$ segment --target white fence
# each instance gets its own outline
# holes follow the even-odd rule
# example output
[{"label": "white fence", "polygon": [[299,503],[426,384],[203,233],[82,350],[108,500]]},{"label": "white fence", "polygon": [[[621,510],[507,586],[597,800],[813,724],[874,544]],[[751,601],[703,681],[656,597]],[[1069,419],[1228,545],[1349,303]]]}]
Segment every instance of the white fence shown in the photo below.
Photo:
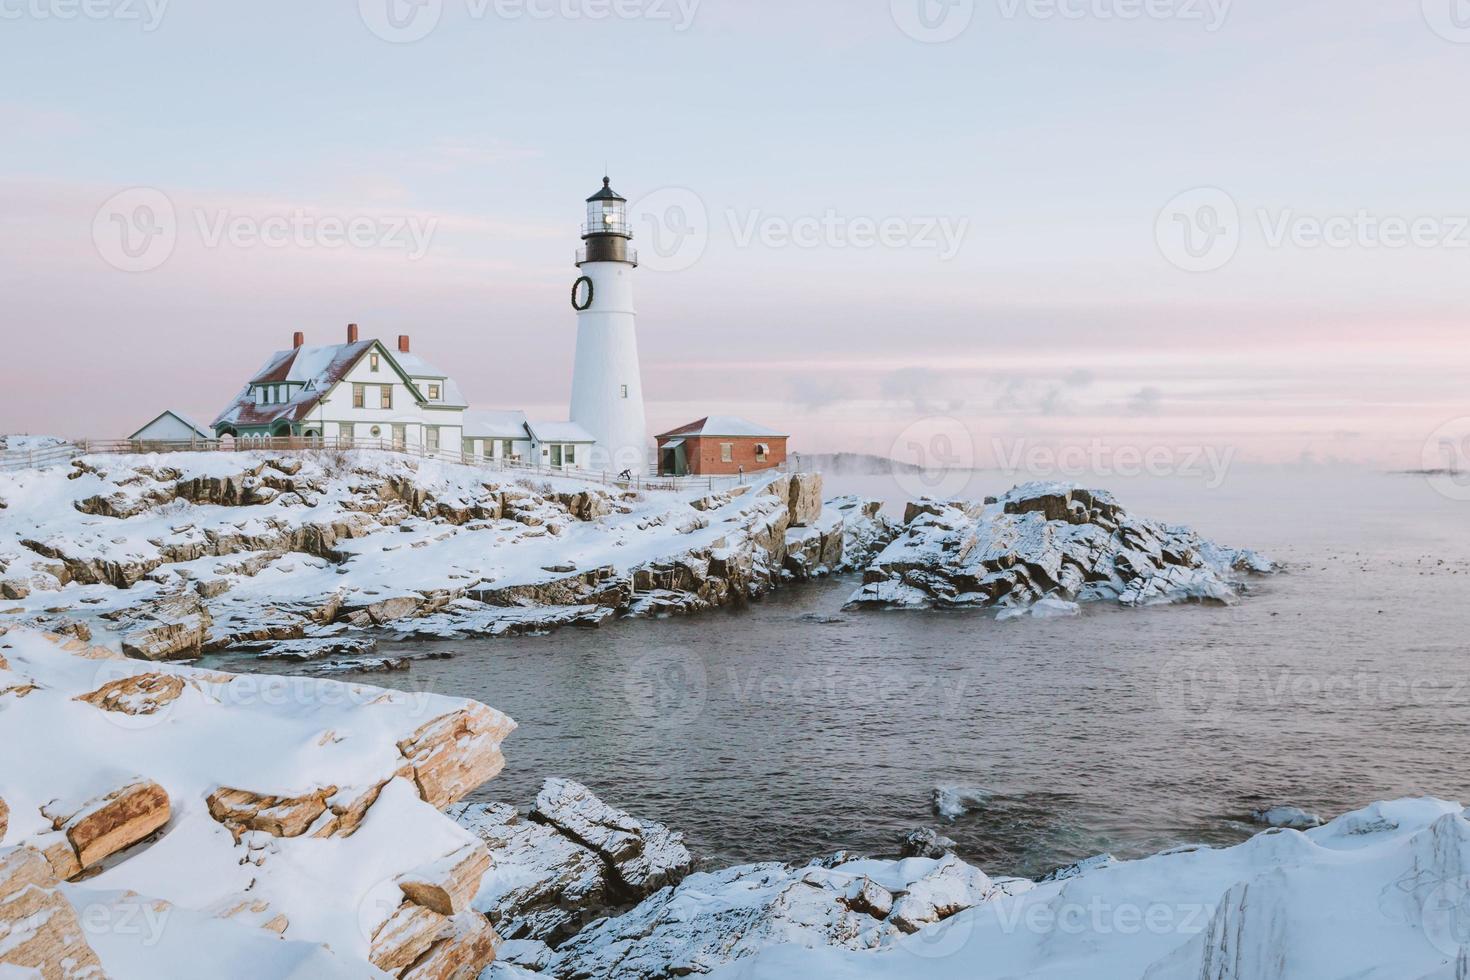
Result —
[{"label": "white fence", "polygon": [[135,454],[193,452],[339,453],[363,449],[474,466],[488,470],[519,475],[570,479],[622,489],[679,491],[694,489],[714,490],[729,487],[769,472],[785,472],[785,468],[737,476],[696,476],[674,477],[635,473],[616,474],[490,458],[446,450],[430,452],[414,445],[396,445],[390,440],[342,440],[317,437],[266,437],[217,440],[174,441],[132,440],[86,440],[32,449],[0,451],[0,471],[11,471],[67,464],[79,456],[93,454]]}]

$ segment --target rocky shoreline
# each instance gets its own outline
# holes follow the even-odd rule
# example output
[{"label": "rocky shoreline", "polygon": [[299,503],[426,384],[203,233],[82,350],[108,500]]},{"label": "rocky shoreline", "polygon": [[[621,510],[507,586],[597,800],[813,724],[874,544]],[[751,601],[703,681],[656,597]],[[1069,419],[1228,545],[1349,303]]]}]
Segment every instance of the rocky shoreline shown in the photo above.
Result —
[{"label": "rocky shoreline", "polygon": [[139,457],[83,457],[65,466],[0,475],[0,542],[0,617],[0,621],[119,644],[126,655],[149,661],[186,660],[225,650],[292,659],[370,660],[378,638],[496,636],[600,624],[611,616],[656,617],[749,602],[782,585],[860,565],[891,535],[875,501],[838,500],[824,509],[820,474],[769,475],[713,493],[617,492],[567,479],[490,481],[481,469],[359,452],[334,454],[179,454]]},{"label": "rocky shoreline", "polygon": [[361,451],[278,456],[246,453],[80,458],[65,466],[0,475],[0,542],[0,594],[0,621],[118,646],[126,656],[153,661],[194,660],[213,652],[251,653],[265,660],[317,663],[322,672],[402,670],[413,661],[376,656],[378,639],[496,637],[600,625],[613,617],[660,618],[756,601],[778,587],[830,574],[862,571],[865,584],[849,598],[849,608],[989,608],[1001,617],[1074,615],[1080,603],[1235,602],[1248,578],[1277,568],[1255,552],[1224,548],[1186,529],[1133,517],[1106,492],[1062,484],[1031,483],[984,502],[922,500],[909,503],[902,523],[888,518],[879,501],[847,496],[823,501],[820,473],[768,475],[714,492],[614,492],[570,479],[487,481],[485,470]]},{"label": "rocky shoreline", "polygon": [[661,980],[698,974],[721,978],[812,976],[974,978],[1081,974],[1166,979],[1373,975],[1457,980],[1470,964],[1459,911],[1470,866],[1470,825],[1460,805],[1430,799],[1378,804],[1326,823],[1286,807],[1257,815],[1273,828],[1233,848],[1185,847],[1137,862],[1096,857],[1034,880],[991,877],[952,853],[953,844],[931,829],[915,830],[886,859],[839,853],[802,865],[767,863],[705,869],[677,831],[618,810],[570,779],[548,779],[526,812],[502,803],[461,802],[501,769],[514,720],[473,701],[308,678],[271,678],[141,662],[72,638],[7,628],[0,632],[0,964],[52,978],[136,980],[171,975],[393,977],[408,980]]}]

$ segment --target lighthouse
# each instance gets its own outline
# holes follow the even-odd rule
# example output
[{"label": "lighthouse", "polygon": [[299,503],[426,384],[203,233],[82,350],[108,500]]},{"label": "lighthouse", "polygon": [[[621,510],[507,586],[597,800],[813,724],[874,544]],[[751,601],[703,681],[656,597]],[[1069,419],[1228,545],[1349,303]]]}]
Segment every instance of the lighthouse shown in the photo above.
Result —
[{"label": "lighthouse", "polygon": [[581,272],[572,289],[572,304],[579,318],[570,417],[595,439],[590,468],[618,473],[627,470],[638,476],[648,471],[648,441],[636,331],[636,314],[633,296],[633,275],[638,257],[629,244],[633,236],[627,220],[627,201],[613,190],[606,176],[601,189],[587,200],[587,219],[576,264]]}]

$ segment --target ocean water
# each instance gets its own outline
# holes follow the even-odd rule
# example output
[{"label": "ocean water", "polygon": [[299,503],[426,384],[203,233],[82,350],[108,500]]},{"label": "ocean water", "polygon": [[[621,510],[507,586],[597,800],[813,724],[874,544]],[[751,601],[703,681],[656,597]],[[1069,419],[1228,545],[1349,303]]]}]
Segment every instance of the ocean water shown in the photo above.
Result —
[{"label": "ocean water", "polygon": [[[1223,543],[1257,548],[1287,564],[1286,574],[1256,580],[1238,607],[1088,608],[1076,619],[999,622],[979,612],[842,612],[856,577],[790,587],[751,607],[658,622],[636,621],[534,637],[384,645],[390,652],[450,651],[454,659],[416,663],[410,673],[362,678],[371,682],[472,697],[509,712],[522,726],[506,744],[508,769],[476,796],[526,805],[547,775],[577,778],[620,807],[687,832],[692,849],[710,865],[773,859],[803,861],[841,849],[886,855],[910,829],[932,825],[957,841],[962,855],[992,872],[1033,875],[1102,851],[1129,858],[1188,843],[1229,844],[1258,831],[1250,811],[1278,804],[1296,805],[1328,818],[1378,799],[1425,794],[1470,801],[1470,505],[1441,494],[1423,477],[1323,468],[1237,469],[1217,488],[1187,478],[1086,481],[1110,489],[1135,514],[1186,524]],[[889,477],[830,478],[827,492],[862,492],[900,505],[913,489]],[[1016,480],[978,472],[965,492],[978,496],[1003,492]]]}]

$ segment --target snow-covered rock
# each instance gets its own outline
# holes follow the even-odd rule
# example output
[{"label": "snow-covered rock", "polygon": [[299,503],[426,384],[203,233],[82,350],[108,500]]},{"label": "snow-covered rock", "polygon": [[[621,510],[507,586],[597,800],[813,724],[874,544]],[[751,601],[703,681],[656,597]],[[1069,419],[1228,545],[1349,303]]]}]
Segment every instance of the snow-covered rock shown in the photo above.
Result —
[{"label": "snow-covered rock", "polygon": [[844,538],[840,571],[857,571],[865,568],[898,536],[902,528],[882,512],[882,501],[851,495],[829,499],[824,506],[824,512],[834,512],[842,518]]},{"label": "snow-covered rock", "polygon": [[902,861],[854,861],[832,867],[756,864],[689,876],[677,887],[664,889],[624,915],[595,923],[557,950],[546,967],[547,974],[566,980],[616,977],[625,980],[648,980],[705,973],[778,944],[877,951],[908,935],[1008,892],[1030,887],[1028,882],[996,881],[951,856],[938,860],[915,858]]},{"label": "snow-covered rock", "polygon": [[1077,603],[1108,600],[1131,606],[1187,600],[1234,603],[1245,574],[1271,572],[1276,566],[1255,552],[1228,549],[1205,540],[1190,529],[1130,517],[1108,493],[1064,484],[1030,483],[981,504],[924,500],[909,505],[902,534],[888,545],[865,572],[865,584],[849,599],[852,607],[996,607],[1007,618],[1023,611],[1042,617],[1076,615]]},{"label": "snow-covered rock", "polygon": [[487,844],[496,862],[474,902],[504,937],[557,944],[573,935],[584,923],[618,906],[633,904],[667,885],[676,884],[688,874],[693,861],[680,835],[657,823],[638,819],[601,801],[584,786],[567,779],[547,779],[528,818],[507,804],[464,804],[450,811],[453,817]]},{"label": "snow-covered rock", "polygon": [[365,450],[345,453],[188,453],[81,457],[56,466],[0,472],[0,595],[15,604],[0,612],[0,621],[91,631],[99,642],[150,660],[190,659],[206,652],[242,647],[259,651],[290,641],[299,654],[327,638],[346,643],[342,629],[446,636],[534,632],[569,624],[594,625],[617,613],[658,615],[746,602],[790,579],[833,571],[842,563],[843,522],[822,512],[819,476],[763,474],[723,491],[612,491],[569,476],[531,480],[488,469]]},{"label": "snow-covered rock", "polygon": [[[510,718],[477,702],[310,679],[235,675],[132,660],[82,641],[11,629],[0,634],[0,785],[9,813],[0,830],[0,866],[24,868],[27,880],[46,870],[38,891],[59,893],[75,908],[87,942],[108,976],[259,975],[381,976],[373,966],[401,977],[473,976],[493,958],[496,937],[486,918],[468,907],[491,860],[483,842],[439,812],[500,771],[501,743],[515,726]],[[0,871],[0,938],[0,962],[17,962],[7,951],[70,942],[75,933],[52,897],[9,895]],[[158,942],[128,941],[104,928],[122,914],[176,916],[183,925]],[[62,930],[49,938],[31,929],[42,912]]]},{"label": "snow-covered rock", "polygon": [[1321,826],[1324,822],[1320,817],[1295,806],[1276,806],[1251,812],[1255,822],[1274,828],[1286,828],[1305,830]]},{"label": "snow-covered rock", "polygon": [[607,865],[612,874],[612,884],[621,897],[634,899],[643,897],[667,885],[680,881],[690,870],[692,858],[683,841],[683,835],[655,822],[638,819],[601,801],[584,786],[571,780],[554,778],[546,781],[537,797],[531,813],[533,819],[551,825],[563,834],[595,852]]},{"label": "snow-covered rock", "polygon": [[941,926],[899,939],[878,955],[832,944],[772,944],[710,975],[717,980],[785,980],[792,977],[841,977],[847,980],[997,980],[1026,977],[1108,977],[1165,980],[1283,980],[1357,977],[1459,980],[1470,966],[1470,824],[1461,805],[1425,799],[1376,804],[1309,831],[1271,830],[1231,849],[1191,848],[1128,863],[1099,860],[1012,896],[1001,896],[954,915]]}]

